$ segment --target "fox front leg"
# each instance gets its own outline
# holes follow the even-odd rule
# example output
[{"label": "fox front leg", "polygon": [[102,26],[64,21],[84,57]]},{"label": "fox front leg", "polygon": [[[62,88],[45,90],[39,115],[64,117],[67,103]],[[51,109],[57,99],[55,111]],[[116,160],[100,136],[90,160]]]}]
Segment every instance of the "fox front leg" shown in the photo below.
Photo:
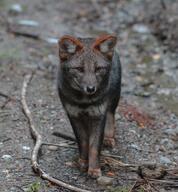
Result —
[{"label": "fox front leg", "polygon": [[81,171],[87,171],[88,167],[88,153],[89,139],[82,117],[70,117],[69,115],[69,119],[71,123],[78,145],[79,151],[79,161],[78,161],[80,168]]},{"label": "fox front leg", "polygon": [[99,160],[100,160],[100,153],[103,140],[104,132],[105,121],[106,117],[105,116],[101,116],[103,117],[93,118],[90,122],[90,128],[89,147],[89,162],[88,175],[89,175],[94,178],[101,176],[101,172]]}]

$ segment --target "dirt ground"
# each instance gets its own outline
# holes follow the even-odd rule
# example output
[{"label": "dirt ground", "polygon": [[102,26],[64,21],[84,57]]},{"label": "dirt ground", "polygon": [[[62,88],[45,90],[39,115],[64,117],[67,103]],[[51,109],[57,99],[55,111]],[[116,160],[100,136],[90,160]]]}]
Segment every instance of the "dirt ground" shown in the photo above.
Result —
[{"label": "dirt ground", "polygon": [[[170,170],[177,170],[178,162],[178,57],[178,0],[165,1],[137,0],[102,0],[85,0],[70,0],[62,1],[32,0],[28,1],[20,0],[0,0],[0,130],[0,192],[44,192],[71,191],[53,185],[43,180],[32,171],[30,157],[34,144],[30,134],[27,120],[22,111],[22,107],[20,103],[20,96],[24,75],[33,70],[35,75],[28,89],[27,100],[37,128],[43,136],[45,142],[58,143],[63,140],[52,135],[53,131],[58,131],[73,134],[69,123],[60,103],[56,89],[56,71],[58,63],[58,52],[56,40],[64,34],[69,34],[79,36],[96,36],[102,33],[116,33],[119,39],[117,49],[120,55],[123,70],[121,103],[116,115],[116,146],[112,149],[102,149],[107,153],[119,156],[120,161],[131,164],[156,163],[165,167]],[[78,149],[68,148],[57,148],[50,146],[42,149],[40,160],[40,165],[52,176],[79,187],[93,191],[122,192],[128,192],[139,177],[137,173],[124,168],[116,168],[106,165],[102,166],[103,175],[113,177],[113,185],[109,187],[98,185],[96,180],[88,178],[86,174],[80,172],[76,165]],[[163,192],[170,191],[174,192],[178,191],[178,183],[171,185],[160,182],[155,182],[152,191],[158,191]],[[178,177],[178,171],[163,178],[164,181],[176,181]],[[32,26],[28,26],[18,23],[23,20],[33,20],[37,22]],[[16,3],[21,5],[22,10],[16,11],[11,7]],[[139,192],[147,190],[140,187]]]}]

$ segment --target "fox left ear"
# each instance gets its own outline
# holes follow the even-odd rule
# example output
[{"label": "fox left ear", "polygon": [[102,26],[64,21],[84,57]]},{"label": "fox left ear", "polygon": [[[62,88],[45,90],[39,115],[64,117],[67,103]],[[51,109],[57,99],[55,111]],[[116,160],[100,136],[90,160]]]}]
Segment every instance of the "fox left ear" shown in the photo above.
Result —
[{"label": "fox left ear", "polygon": [[83,45],[82,44],[78,39],[72,36],[66,35],[64,36],[58,41],[59,49],[59,56],[62,62],[63,61],[68,60],[71,56],[75,54],[79,51],[83,49]]},{"label": "fox left ear", "polygon": [[95,41],[93,45],[93,47],[94,49],[99,51],[105,56],[109,59],[111,60],[113,56],[115,46],[117,42],[117,37],[113,35],[103,35],[101,36],[95,40]]}]

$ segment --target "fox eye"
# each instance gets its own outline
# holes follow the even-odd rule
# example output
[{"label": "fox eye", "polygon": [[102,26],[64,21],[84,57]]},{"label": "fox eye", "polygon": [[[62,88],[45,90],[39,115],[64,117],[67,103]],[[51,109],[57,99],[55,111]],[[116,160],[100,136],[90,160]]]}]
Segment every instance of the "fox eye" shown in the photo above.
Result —
[{"label": "fox eye", "polygon": [[80,72],[81,73],[83,73],[84,72],[84,68],[80,67],[75,67],[74,69]]},{"label": "fox eye", "polygon": [[103,72],[105,71],[105,68],[101,67],[96,67],[95,70],[96,73]]}]

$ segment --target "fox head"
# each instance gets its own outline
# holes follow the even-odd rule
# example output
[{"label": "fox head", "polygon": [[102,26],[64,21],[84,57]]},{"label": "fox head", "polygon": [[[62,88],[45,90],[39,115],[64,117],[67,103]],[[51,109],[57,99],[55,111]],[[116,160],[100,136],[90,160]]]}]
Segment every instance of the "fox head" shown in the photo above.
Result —
[{"label": "fox head", "polygon": [[103,35],[96,38],[78,38],[71,36],[65,35],[58,41],[59,47],[60,69],[62,73],[63,79],[68,86],[77,91],[81,92],[86,95],[92,95],[103,88],[103,87],[107,86],[112,63],[112,60],[114,52],[114,48],[116,44],[117,40],[116,36],[112,35]]}]

